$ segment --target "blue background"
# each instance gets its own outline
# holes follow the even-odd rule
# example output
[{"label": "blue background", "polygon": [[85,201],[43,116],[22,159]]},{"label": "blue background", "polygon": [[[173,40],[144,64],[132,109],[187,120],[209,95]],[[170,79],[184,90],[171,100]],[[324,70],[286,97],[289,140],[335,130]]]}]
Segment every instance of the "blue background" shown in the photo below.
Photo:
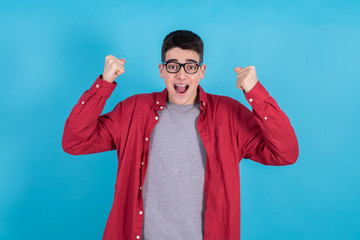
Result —
[{"label": "blue background", "polygon": [[233,97],[249,107],[241,91],[236,88],[234,67],[254,65],[259,79],[289,117],[298,137],[300,154],[296,165],[280,167],[269,167],[247,160],[240,162],[242,218],[242,239],[360,239],[360,221],[359,130],[360,112],[358,90],[360,86],[360,1],[226,1],[143,1],[39,1],[1,1],[0,10],[1,125],[0,196],[0,239],[101,239],[113,198],[117,164],[116,151],[90,155],[72,156],[62,151],[61,142],[64,124],[71,110],[82,94],[103,71],[105,56],[109,54],[126,59],[126,73],[117,79],[118,85],[106,105],[104,113],[112,110],[116,103],[136,93],[159,91],[166,87],[158,72],[162,40],[171,30],[188,29],[200,35],[205,43],[204,61],[207,65],[206,76],[200,83],[207,92]]}]

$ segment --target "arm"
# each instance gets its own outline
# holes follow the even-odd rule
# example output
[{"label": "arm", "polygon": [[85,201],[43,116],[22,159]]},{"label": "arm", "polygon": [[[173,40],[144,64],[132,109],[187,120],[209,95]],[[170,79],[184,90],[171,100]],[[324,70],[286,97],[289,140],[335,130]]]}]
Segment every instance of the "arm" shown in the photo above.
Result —
[{"label": "arm", "polygon": [[[264,87],[257,80],[255,72],[255,68],[252,67],[249,74],[241,74],[240,79],[238,73],[238,88],[243,90],[246,98],[252,107],[253,108],[253,112],[248,111],[243,113],[241,121],[242,143],[242,151],[244,155],[244,158],[249,158],[260,163],[267,165],[287,165],[295,163],[298,157],[299,152],[297,139],[293,128],[288,118],[275,101],[268,93]],[[242,83],[247,81],[247,85]]]},{"label": "arm", "polygon": [[116,86],[116,83],[110,83],[104,80],[99,76],[93,84],[90,89],[86,91],[80,98],[77,104],[75,105],[66,121],[62,141],[62,146],[64,151],[70,154],[76,155],[93,153],[107,151],[115,149],[114,136],[110,133],[114,126],[114,122],[116,114],[116,108],[110,113],[100,116],[107,100]]},{"label": "arm", "polygon": [[[92,87],[83,94],[77,104],[75,105],[66,121],[62,141],[62,146],[64,151],[74,155],[87,154],[113,150],[115,149],[116,135],[114,134],[119,132],[116,129],[121,111],[121,102],[110,112],[100,116],[107,100],[117,85],[115,81],[116,77],[124,72],[124,60],[119,60],[112,56],[107,56],[105,63],[104,74],[99,76],[93,84]],[[102,76],[107,76],[105,81]]]}]

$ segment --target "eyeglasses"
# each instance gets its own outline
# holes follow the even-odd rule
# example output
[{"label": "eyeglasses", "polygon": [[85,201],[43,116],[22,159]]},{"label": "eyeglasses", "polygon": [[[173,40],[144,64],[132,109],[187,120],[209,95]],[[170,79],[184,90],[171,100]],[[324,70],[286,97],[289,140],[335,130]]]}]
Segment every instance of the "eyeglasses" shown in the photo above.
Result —
[{"label": "eyeglasses", "polygon": [[172,73],[176,73],[180,71],[181,67],[183,67],[186,73],[190,74],[194,74],[197,72],[200,65],[201,64],[193,63],[185,63],[183,64],[175,62],[164,62],[161,64],[164,64],[166,68],[167,72]]}]

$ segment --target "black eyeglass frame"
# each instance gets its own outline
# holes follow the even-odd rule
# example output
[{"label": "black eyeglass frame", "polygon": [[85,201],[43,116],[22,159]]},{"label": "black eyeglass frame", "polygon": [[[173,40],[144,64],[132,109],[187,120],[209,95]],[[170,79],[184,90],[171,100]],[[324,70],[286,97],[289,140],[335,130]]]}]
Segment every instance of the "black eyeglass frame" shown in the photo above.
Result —
[{"label": "black eyeglass frame", "polygon": [[[182,66],[184,70],[187,74],[194,74],[198,72],[199,68],[202,64],[196,63],[182,63],[184,64],[180,63],[171,61],[169,62],[162,62],[163,65],[165,65],[165,68],[168,73],[178,73],[181,69]],[[171,64],[169,63],[174,63],[179,65],[180,66],[178,70],[179,71],[174,72],[170,72],[167,67],[167,64]],[[184,67],[189,64],[195,64],[197,67],[196,72],[192,73],[187,72],[186,68]]]}]

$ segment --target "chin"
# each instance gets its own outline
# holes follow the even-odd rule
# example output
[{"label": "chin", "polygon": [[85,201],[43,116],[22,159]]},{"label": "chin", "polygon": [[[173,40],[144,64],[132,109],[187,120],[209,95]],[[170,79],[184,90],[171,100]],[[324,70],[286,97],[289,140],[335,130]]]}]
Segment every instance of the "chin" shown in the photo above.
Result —
[{"label": "chin", "polygon": [[170,99],[171,102],[176,104],[179,105],[186,105],[184,104],[188,101],[180,99],[176,99],[172,98],[174,99]]}]

